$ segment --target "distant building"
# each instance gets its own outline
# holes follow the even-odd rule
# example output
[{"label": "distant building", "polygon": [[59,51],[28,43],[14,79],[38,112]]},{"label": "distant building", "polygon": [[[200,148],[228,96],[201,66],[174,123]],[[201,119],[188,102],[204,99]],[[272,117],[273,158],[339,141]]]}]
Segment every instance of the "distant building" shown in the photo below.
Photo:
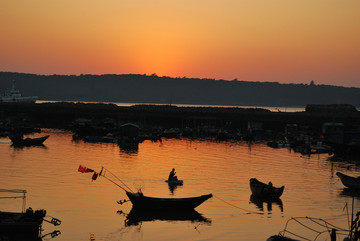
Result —
[{"label": "distant building", "polygon": [[119,127],[118,133],[120,137],[125,137],[133,139],[138,138],[139,138],[139,126],[131,123],[127,123],[122,125]]}]

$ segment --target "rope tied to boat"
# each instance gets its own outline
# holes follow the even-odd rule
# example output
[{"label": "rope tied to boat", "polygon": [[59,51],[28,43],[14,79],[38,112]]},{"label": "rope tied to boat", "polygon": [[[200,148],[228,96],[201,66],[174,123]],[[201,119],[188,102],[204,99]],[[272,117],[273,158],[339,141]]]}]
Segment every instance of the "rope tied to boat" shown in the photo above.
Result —
[{"label": "rope tied to boat", "polygon": [[[105,173],[103,174],[100,175],[106,178],[110,181],[114,183],[116,185],[123,189],[125,191],[129,191],[133,192],[131,188],[129,187],[121,180],[114,174],[106,168],[104,167],[101,168],[105,169],[106,172],[108,172],[115,178],[120,182],[121,182],[121,184],[125,186],[128,190],[125,189],[125,188],[111,180],[105,176]],[[102,173],[101,171],[100,173]]]},{"label": "rope tied to boat", "polygon": [[257,214],[264,215],[264,213],[258,212],[253,211],[242,208],[235,205],[231,203],[226,201],[215,195],[212,195],[217,198],[221,201],[233,207],[247,212],[246,214]]}]

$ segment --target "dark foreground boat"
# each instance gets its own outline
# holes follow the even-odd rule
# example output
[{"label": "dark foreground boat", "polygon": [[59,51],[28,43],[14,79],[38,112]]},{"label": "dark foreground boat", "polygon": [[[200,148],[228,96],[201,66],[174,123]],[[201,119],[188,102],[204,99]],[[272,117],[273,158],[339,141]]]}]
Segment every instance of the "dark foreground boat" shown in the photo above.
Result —
[{"label": "dark foreground boat", "polygon": [[[22,212],[6,212],[0,211],[0,240],[3,240],[2,238],[8,238],[4,240],[35,240],[39,238],[41,233],[41,228],[44,220],[45,221],[52,224],[56,226],[61,224],[61,221],[55,218],[53,218],[49,221],[45,219],[46,215],[46,211],[42,209],[34,211],[31,207],[25,210],[24,211],[26,195],[26,190],[20,190],[16,189],[12,190],[6,189],[0,189],[0,193],[13,193],[13,196],[0,196],[4,199],[6,198],[10,199],[17,198],[23,198],[23,208]],[[16,195],[22,195],[20,196],[14,196]],[[24,237],[27,239],[22,239]]]},{"label": "dark foreground boat", "polygon": [[336,173],[336,174],[340,179],[344,186],[345,186],[351,189],[360,189],[360,175],[359,177],[355,177],[349,176],[339,172]]},{"label": "dark foreground boat", "polygon": [[34,211],[30,208],[23,213],[22,212],[16,213],[18,212],[0,212],[0,234],[7,233],[18,233],[16,232],[26,233],[31,236],[38,236],[39,232],[40,232],[40,228],[46,215],[46,210],[38,210]]},{"label": "dark foreground boat", "polygon": [[259,197],[270,199],[274,199],[279,198],[282,194],[284,190],[284,186],[280,187],[281,188],[273,187],[271,183],[270,184],[266,184],[259,181],[255,178],[251,178],[250,181],[250,187],[251,191],[254,196]]},{"label": "dark foreground boat", "polygon": [[183,221],[196,222],[211,223],[211,220],[208,219],[204,217],[204,216],[193,209],[192,210],[180,211],[147,211],[139,210],[135,208],[132,208],[131,212],[126,216],[125,225],[128,226],[134,226],[138,225],[143,222],[159,220],[160,221]]},{"label": "dark foreground boat", "polygon": [[187,210],[191,210],[195,208],[201,204],[208,199],[212,197],[212,194],[209,194],[196,197],[182,198],[162,198],[148,197],[139,192],[138,193],[126,192],[126,193],[133,205],[133,207],[139,210],[171,210],[176,211]]},{"label": "dark foreground boat", "polygon": [[286,237],[279,235],[275,235],[270,237],[266,240],[269,241],[299,241],[299,240]]},{"label": "dark foreground boat", "polygon": [[45,136],[37,138],[25,138],[25,139],[17,137],[13,137],[9,136],[10,140],[11,139],[13,147],[14,146],[34,146],[43,145],[44,141],[50,136],[48,135]]}]

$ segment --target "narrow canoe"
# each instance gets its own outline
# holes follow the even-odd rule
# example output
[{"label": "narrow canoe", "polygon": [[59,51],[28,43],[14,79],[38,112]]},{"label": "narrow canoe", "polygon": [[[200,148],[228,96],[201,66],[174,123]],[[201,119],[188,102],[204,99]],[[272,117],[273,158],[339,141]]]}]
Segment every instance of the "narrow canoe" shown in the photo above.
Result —
[{"label": "narrow canoe", "polygon": [[271,186],[267,184],[263,183],[259,181],[255,178],[251,178],[250,181],[250,188],[253,195],[257,197],[261,197],[270,199],[274,199],[279,198],[282,194],[284,190],[284,186],[282,186],[279,188]]},{"label": "narrow canoe", "polygon": [[208,199],[212,197],[212,194],[209,194],[195,197],[183,198],[161,198],[149,197],[145,196],[141,193],[126,192],[126,193],[133,205],[133,208],[140,210],[172,210],[176,211],[183,210],[191,210],[195,208],[201,204]]},{"label": "narrow canoe", "polygon": [[360,189],[360,177],[355,177],[349,176],[339,172],[336,173],[336,174],[340,179],[344,186],[345,186],[352,189]]}]

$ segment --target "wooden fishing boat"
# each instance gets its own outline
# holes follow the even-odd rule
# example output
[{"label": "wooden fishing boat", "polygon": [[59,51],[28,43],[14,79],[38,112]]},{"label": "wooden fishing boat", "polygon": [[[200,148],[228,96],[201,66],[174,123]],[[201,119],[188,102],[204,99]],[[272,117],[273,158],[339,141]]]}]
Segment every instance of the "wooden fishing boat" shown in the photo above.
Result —
[{"label": "wooden fishing boat", "polygon": [[195,208],[201,204],[208,199],[212,197],[212,194],[209,194],[195,197],[183,198],[160,198],[150,197],[144,196],[141,192],[135,193],[126,191],[126,193],[133,205],[133,207],[139,210],[191,210]]},{"label": "wooden fishing boat", "polygon": [[272,183],[266,184],[259,181],[255,178],[251,178],[250,181],[250,187],[251,191],[254,196],[259,197],[271,199],[275,199],[280,197],[282,194],[284,190],[284,186],[282,186],[279,188],[272,186]]},{"label": "wooden fishing boat", "polygon": [[352,189],[360,189],[360,175],[359,177],[355,177],[349,176],[339,172],[336,173],[336,174],[340,179],[344,186],[345,186]]},{"label": "wooden fishing boat", "polygon": [[48,135],[45,136],[36,138],[24,138],[26,139],[14,137],[9,136],[10,140],[11,139],[13,147],[14,146],[32,146],[43,145],[44,141],[50,136]]}]

